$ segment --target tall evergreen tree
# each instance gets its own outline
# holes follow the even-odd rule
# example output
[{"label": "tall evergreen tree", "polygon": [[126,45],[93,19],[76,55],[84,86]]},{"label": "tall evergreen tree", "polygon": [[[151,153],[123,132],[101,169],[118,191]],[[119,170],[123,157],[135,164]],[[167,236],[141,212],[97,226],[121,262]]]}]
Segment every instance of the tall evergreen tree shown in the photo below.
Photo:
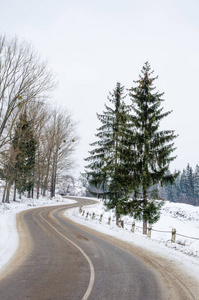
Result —
[{"label": "tall evergreen tree", "polygon": [[16,126],[12,143],[13,148],[16,154],[14,170],[14,177],[15,187],[18,191],[20,195],[25,191],[28,191],[30,196],[30,192],[34,185],[34,177],[33,173],[35,164],[35,159],[36,143],[32,129],[31,125],[31,121],[29,121],[27,115],[26,110],[20,115],[18,122]]},{"label": "tall evergreen tree", "polygon": [[180,177],[180,191],[183,196],[186,197],[187,192],[188,190],[186,176],[186,171],[184,168],[183,170]]},{"label": "tall evergreen tree", "polygon": [[194,196],[197,198],[199,198],[199,165],[196,165],[195,169],[194,178]]},{"label": "tall evergreen tree", "polygon": [[90,163],[86,167],[86,175],[90,184],[102,190],[103,199],[107,198],[105,202],[108,208],[114,208],[116,212],[116,218],[117,222],[121,213],[125,213],[125,202],[128,201],[128,197],[130,192],[130,186],[132,183],[129,177],[128,170],[126,167],[126,152],[128,151],[128,147],[125,143],[128,125],[128,107],[124,102],[124,87],[119,83],[117,83],[116,88],[109,95],[108,99],[112,106],[112,107],[105,105],[106,110],[101,114],[96,114],[102,125],[98,130],[97,136],[98,140],[90,145],[95,148],[90,152],[90,156],[85,160]]},{"label": "tall evergreen tree", "polygon": [[[173,141],[176,137],[173,130],[159,130],[161,120],[169,115],[172,111],[164,112],[161,106],[163,93],[156,92],[153,84],[157,77],[152,77],[153,71],[152,72],[148,61],[143,66],[139,80],[135,82],[137,86],[130,89],[130,97],[132,101],[132,108],[133,110],[132,121],[135,131],[137,159],[137,161],[134,167],[137,170],[140,189],[140,194],[131,204],[131,213],[135,216],[143,219],[143,233],[147,234],[147,222],[153,223],[159,219],[160,202],[150,200],[149,188],[158,183],[159,181],[162,185],[170,182],[172,184],[179,173],[169,174],[168,171],[170,162],[174,160],[176,156],[171,156],[172,152],[175,150]],[[153,196],[157,197],[156,192]]]},{"label": "tall evergreen tree", "polygon": [[[162,198],[173,202],[185,203],[193,205],[198,205],[199,203],[199,166],[197,165],[196,164],[195,171],[194,173],[192,168],[188,163],[187,166],[179,175],[176,179],[174,184],[173,185],[169,184],[164,188],[166,189],[160,187],[159,190],[160,193]],[[163,193],[163,189],[165,192],[165,194]]]},{"label": "tall evergreen tree", "polygon": [[188,196],[193,197],[194,197],[194,178],[193,171],[192,167],[188,164],[185,172],[186,176],[187,193]]}]

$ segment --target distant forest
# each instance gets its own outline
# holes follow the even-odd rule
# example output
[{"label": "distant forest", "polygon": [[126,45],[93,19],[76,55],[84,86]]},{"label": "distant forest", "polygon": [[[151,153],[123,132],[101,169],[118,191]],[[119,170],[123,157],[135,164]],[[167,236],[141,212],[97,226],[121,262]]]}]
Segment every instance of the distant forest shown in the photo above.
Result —
[{"label": "distant forest", "polygon": [[180,173],[175,182],[173,185],[169,184],[166,186],[157,188],[159,189],[159,191],[160,197],[166,200],[168,200],[172,202],[177,202],[189,204],[196,206],[198,206],[199,204],[199,165],[196,165],[195,169],[193,170],[191,166],[188,164],[186,168],[181,172]]},{"label": "distant forest", "polygon": [[[196,165],[195,169],[193,170],[191,166],[188,164],[186,168],[181,172],[179,174],[173,185],[169,184],[166,186],[161,187],[160,185],[156,185],[155,188],[159,190],[159,195],[162,199],[178,203],[183,203],[190,204],[195,206],[199,206],[199,165]],[[98,197],[102,197],[103,191],[92,186],[88,186],[87,191],[87,196],[89,196],[93,195],[92,192]],[[154,185],[153,187],[150,189],[154,189]]]}]

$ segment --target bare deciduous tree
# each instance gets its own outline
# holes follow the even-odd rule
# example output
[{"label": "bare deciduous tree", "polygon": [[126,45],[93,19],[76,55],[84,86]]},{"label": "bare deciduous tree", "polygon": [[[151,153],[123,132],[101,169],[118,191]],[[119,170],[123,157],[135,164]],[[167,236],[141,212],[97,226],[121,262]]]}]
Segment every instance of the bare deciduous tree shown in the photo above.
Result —
[{"label": "bare deciduous tree", "polygon": [[8,121],[11,115],[16,109],[16,108],[21,106],[25,103],[32,100],[36,101],[41,99],[47,97],[48,92],[52,90],[55,86],[54,79],[46,61],[45,62],[41,61],[40,57],[30,44],[24,41],[20,42],[17,37],[10,39],[5,36],[0,36],[0,139]]},{"label": "bare deciduous tree", "polygon": [[[37,53],[31,45],[24,41],[19,41],[17,37],[13,38],[8,38],[5,36],[0,36],[0,150],[0,154],[3,159],[0,163],[0,171],[5,170],[5,166],[9,166],[14,164],[14,158],[16,154],[11,149],[10,144],[12,140],[13,130],[19,115],[24,109],[26,110],[30,119],[31,119],[35,138],[37,142],[36,159],[34,174],[35,186],[37,190],[37,197],[39,197],[39,191],[42,189],[44,196],[47,189],[51,188],[51,196],[53,196],[55,191],[55,186],[57,179],[57,175],[62,171],[70,168],[72,164],[71,155],[75,149],[78,141],[76,134],[76,124],[72,121],[70,112],[55,110],[51,111],[44,103],[49,94],[56,86],[52,73],[46,61],[42,61]],[[9,201],[9,192],[14,182],[8,175],[5,179],[5,190],[3,201]],[[5,154],[5,149],[7,152],[7,157]]]},{"label": "bare deciduous tree", "polygon": [[76,133],[76,126],[77,124],[73,122],[71,116],[69,112],[65,111],[54,110],[49,125],[46,129],[46,141],[47,149],[46,154],[47,152],[46,161],[46,171],[44,183],[44,195],[49,183],[50,183],[51,197],[55,197],[55,188],[58,174],[64,170],[68,170],[72,165],[74,163],[71,156],[74,151],[79,139]]}]

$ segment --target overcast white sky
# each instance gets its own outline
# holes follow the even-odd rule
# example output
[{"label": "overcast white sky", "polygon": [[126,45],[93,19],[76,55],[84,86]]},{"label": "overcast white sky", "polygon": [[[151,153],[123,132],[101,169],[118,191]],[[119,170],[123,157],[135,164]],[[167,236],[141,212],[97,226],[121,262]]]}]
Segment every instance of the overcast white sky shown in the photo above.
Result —
[{"label": "overcast white sky", "polygon": [[175,141],[177,158],[171,165],[171,169],[184,169],[188,162],[194,168],[199,162],[199,117],[199,17],[199,0],[92,0],[88,1],[68,0],[0,0],[0,33],[12,36],[16,35],[21,39],[25,39],[32,43],[43,59],[47,58],[54,72],[59,83],[52,100],[63,107],[67,108],[73,112],[73,119],[79,121],[79,134],[82,139],[76,155],[79,166],[78,171],[83,171],[84,162],[83,158],[88,157],[89,144],[95,140],[96,129],[99,125],[95,112],[101,113],[107,100],[108,93],[114,89],[117,81],[121,82],[126,88],[130,88],[137,79],[144,62],[148,60],[152,68],[159,77],[156,83],[158,90],[165,93],[164,109],[174,111],[163,123],[165,129],[174,129],[179,136]]}]

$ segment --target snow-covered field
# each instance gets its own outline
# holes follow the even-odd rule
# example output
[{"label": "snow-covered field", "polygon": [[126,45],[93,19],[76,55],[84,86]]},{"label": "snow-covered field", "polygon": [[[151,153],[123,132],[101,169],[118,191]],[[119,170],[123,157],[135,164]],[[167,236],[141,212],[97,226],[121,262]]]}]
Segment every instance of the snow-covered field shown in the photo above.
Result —
[{"label": "snow-covered field", "polygon": [[[82,206],[85,211],[84,216],[79,213],[79,209],[77,208],[66,211],[67,216],[75,221],[112,236],[142,247],[166,257],[171,261],[176,263],[185,270],[189,272],[197,278],[199,278],[199,207],[194,207],[190,205],[166,202],[162,210],[161,219],[153,227],[151,234],[151,239],[142,235],[142,224],[136,221],[135,226],[135,232],[131,233],[132,222],[132,218],[128,217],[122,217],[124,224],[124,228],[118,228],[115,224],[113,211],[106,211],[101,201],[100,203],[90,206]],[[18,244],[18,236],[16,228],[16,215],[21,211],[36,207],[72,203],[74,200],[64,199],[60,195],[51,200],[46,198],[32,199],[23,198],[21,202],[12,202],[9,204],[0,203],[0,268],[2,268],[16,251]],[[171,243],[171,233],[173,227],[177,230],[176,243]],[[108,219],[111,215],[111,224],[108,226]],[[99,221],[101,213],[103,215],[102,222]],[[96,218],[92,219],[93,211]],[[87,212],[90,214],[86,217]]]}]

